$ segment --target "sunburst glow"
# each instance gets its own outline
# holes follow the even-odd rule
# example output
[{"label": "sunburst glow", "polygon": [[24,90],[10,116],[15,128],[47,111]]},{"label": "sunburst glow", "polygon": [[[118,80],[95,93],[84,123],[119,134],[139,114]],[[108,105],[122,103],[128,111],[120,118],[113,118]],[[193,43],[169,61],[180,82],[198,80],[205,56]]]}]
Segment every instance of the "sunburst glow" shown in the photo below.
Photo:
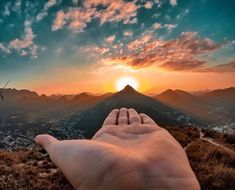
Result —
[{"label": "sunburst glow", "polygon": [[123,77],[119,79],[118,79],[115,86],[117,91],[118,91],[122,90],[125,86],[129,85],[135,89],[136,91],[139,87],[139,84],[137,80],[135,78],[129,77]]}]

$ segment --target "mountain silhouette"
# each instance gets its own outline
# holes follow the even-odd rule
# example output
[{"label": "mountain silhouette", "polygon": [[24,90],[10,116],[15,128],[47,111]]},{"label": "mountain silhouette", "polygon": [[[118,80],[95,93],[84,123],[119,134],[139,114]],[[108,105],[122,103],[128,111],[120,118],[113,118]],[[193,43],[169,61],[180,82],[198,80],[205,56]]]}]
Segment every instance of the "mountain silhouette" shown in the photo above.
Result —
[{"label": "mountain silhouette", "polygon": [[231,88],[215,90],[198,95],[193,95],[187,92],[180,90],[173,90],[169,89],[154,97],[157,100],[173,108],[190,115],[195,117],[205,123],[209,124],[213,124],[217,123],[225,124],[226,118],[230,118],[232,123],[235,119],[235,118],[232,114],[234,113],[235,109],[235,88],[231,87]]},{"label": "mountain silhouette", "polygon": [[194,103],[197,103],[202,100],[200,98],[182,90],[175,90],[169,89],[165,91],[158,95],[154,96],[154,98],[164,103],[175,106],[181,106],[185,104],[186,105]]},{"label": "mountain silhouette", "polygon": [[158,95],[154,96],[154,100],[155,99],[173,108],[190,115],[195,117],[199,119],[203,119],[203,121],[209,121],[210,119],[208,116],[207,111],[208,113],[208,102],[202,97],[195,96],[189,93],[182,90],[175,90],[169,89],[165,91]]},{"label": "mountain silhouette", "polygon": [[9,101],[11,102],[20,101],[25,98],[27,97],[28,98],[39,98],[40,96],[35,92],[23,89],[21,90],[13,89],[7,88],[9,89],[4,89],[3,93],[5,97],[5,98],[9,103]]},{"label": "mountain silhouette", "polygon": [[234,103],[235,101],[235,87],[229,87],[231,88],[222,89],[214,90],[205,94],[205,95],[207,98],[218,99],[229,100],[233,100]]},{"label": "mountain silhouette", "polygon": [[79,122],[73,127],[79,128],[87,132],[86,133],[87,137],[92,137],[97,130],[101,127],[103,122],[105,118],[112,109],[125,107],[129,108],[133,108],[140,112],[148,114],[151,117],[159,124],[162,125],[179,126],[186,125],[194,123],[195,124],[199,124],[196,120],[164,104],[159,101],[138,92],[128,85],[122,90],[105,99],[89,109],[84,112],[80,114]]},{"label": "mountain silhouette", "polygon": [[93,101],[98,97],[89,94],[85,92],[83,93],[81,93],[75,96],[72,100],[73,103],[83,104],[84,103],[88,103]]},{"label": "mountain silhouette", "polygon": [[191,94],[185,91],[177,89],[175,90],[169,89],[165,91],[156,96],[157,97],[164,97],[162,98],[167,97],[167,98],[179,96],[180,97],[189,97],[193,98],[194,96]]},{"label": "mountain silhouette", "polygon": [[123,94],[128,93],[136,93],[137,92],[132,86],[128,85],[126,85],[122,90],[118,92],[119,94],[119,92]]},{"label": "mountain silhouette", "polygon": [[112,109],[125,107],[130,108],[134,108],[139,112],[145,113],[152,117],[159,125],[174,126],[194,125],[201,126],[205,124],[209,127],[218,126],[233,126],[235,121],[235,93],[235,88],[221,89],[203,93],[196,95],[180,90],[175,90],[169,89],[158,95],[153,97],[147,96],[135,90],[131,86],[127,85],[125,88],[118,92],[114,93],[108,93],[101,95],[94,95],[86,93],[82,93],[77,95],[54,95],[50,96],[42,95],[40,96],[35,92],[27,90],[5,89],[3,93],[5,101],[1,103],[0,126],[8,122],[10,117],[16,115],[21,118],[21,123],[25,123],[27,126],[27,121],[31,120],[31,116],[41,118],[37,121],[45,121],[53,119],[67,123],[71,123],[70,128],[82,129],[87,132],[86,136],[90,137],[100,128],[105,118]]}]

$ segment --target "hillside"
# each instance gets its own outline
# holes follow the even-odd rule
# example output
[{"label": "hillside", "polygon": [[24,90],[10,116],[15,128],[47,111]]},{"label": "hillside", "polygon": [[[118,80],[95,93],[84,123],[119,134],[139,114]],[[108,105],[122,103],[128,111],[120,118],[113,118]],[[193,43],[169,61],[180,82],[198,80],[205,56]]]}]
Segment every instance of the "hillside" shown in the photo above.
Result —
[{"label": "hillside", "polygon": [[[56,190],[71,190],[73,189],[60,171],[51,162],[44,150],[34,147],[35,148],[19,150],[14,152],[0,151],[0,189],[9,189],[14,190],[23,189],[21,190],[32,189],[39,190],[43,189]],[[235,183],[235,154],[229,152],[208,142],[201,140],[198,129],[190,127],[165,127],[180,143],[185,148],[192,167],[201,185],[202,190],[233,190]],[[212,136],[220,136],[221,134],[214,132]],[[233,146],[234,150],[235,146]]]},{"label": "hillside", "polygon": [[203,123],[197,120],[192,116],[190,117],[189,115],[176,110],[175,109],[164,104],[152,98],[140,93],[136,91],[130,86],[126,86],[122,91],[116,93],[100,102],[91,108],[80,113],[76,117],[78,121],[74,126],[73,129],[80,129],[85,131],[86,137],[90,137],[101,127],[103,122],[105,118],[112,109],[125,107],[130,108],[135,108],[138,112],[142,112],[147,114],[155,120],[159,125],[166,126],[175,126],[179,125],[183,126],[194,125],[194,126],[198,125],[203,126]]},{"label": "hillside", "polygon": [[231,87],[231,88],[215,90],[213,91],[201,93],[199,95],[191,94],[187,92],[180,90],[173,90],[169,89],[165,91],[160,94],[153,97],[155,99],[167,105],[176,109],[177,110],[190,115],[196,118],[206,124],[208,128],[212,128],[216,130],[230,133],[235,131],[235,115],[233,114],[235,110],[235,88]]},{"label": "hillside", "polygon": [[[190,161],[190,163],[198,178],[203,189],[233,189],[235,181],[235,158],[234,154],[235,148],[235,139],[234,135],[219,133],[212,130],[208,130],[211,126],[203,123],[204,120],[199,113],[203,113],[205,117],[215,116],[214,121],[233,121],[233,112],[229,115],[227,110],[234,108],[233,100],[233,94],[219,92],[219,96],[217,93],[209,94],[205,93],[198,96],[179,90],[168,90],[161,94],[152,98],[136,91],[128,86],[121,91],[114,94],[105,94],[101,96],[95,96],[85,93],[80,94],[73,96],[57,96],[49,97],[45,95],[40,96],[33,92],[25,90],[22,91],[10,90],[3,96],[7,97],[1,105],[0,116],[0,125],[1,129],[0,134],[1,141],[0,142],[0,189],[10,189],[14,190],[19,189],[73,189],[59,170],[51,163],[47,154],[43,150],[36,147],[33,140],[34,136],[41,133],[48,133],[60,139],[90,138],[101,126],[105,117],[113,108],[130,107],[134,108],[139,112],[143,112],[149,115],[160,125],[168,130],[180,143],[185,149]],[[222,110],[216,109],[222,105],[224,106]],[[203,131],[199,127],[204,127]],[[231,118],[228,120],[223,118]]]},{"label": "hillside", "polygon": [[212,128],[219,131],[232,133],[235,129],[235,120],[234,113],[235,105],[233,93],[233,88],[225,89],[223,94],[223,89],[213,92],[196,95],[180,90],[168,90],[153,98],[140,93],[128,86],[120,92],[114,93],[108,93],[103,95],[97,96],[91,94],[85,93],[74,95],[55,95],[49,96],[43,95],[39,96],[37,93],[27,90],[5,89],[3,92],[5,99],[0,105],[0,125],[1,129],[0,134],[1,141],[0,148],[14,150],[19,148],[30,147],[33,145],[33,137],[39,133],[49,133],[59,138],[63,139],[77,137],[90,137],[98,130],[107,114],[114,108],[128,107],[132,107],[141,112],[147,113],[158,123],[163,126],[195,126],[207,128]]}]

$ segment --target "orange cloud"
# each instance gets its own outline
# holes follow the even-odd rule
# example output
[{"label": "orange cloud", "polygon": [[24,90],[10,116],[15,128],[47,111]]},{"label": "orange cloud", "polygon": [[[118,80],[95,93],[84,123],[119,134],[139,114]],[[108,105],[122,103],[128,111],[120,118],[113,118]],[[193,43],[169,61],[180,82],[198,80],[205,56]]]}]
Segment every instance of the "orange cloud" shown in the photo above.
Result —
[{"label": "orange cloud", "polygon": [[126,31],[125,32],[124,30],[123,35],[127,37],[131,37],[133,34],[133,32],[129,30]]},{"label": "orange cloud", "polygon": [[111,43],[112,44],[116,37],[115,35],[110,35],[112,36],[108,36],[105,40],[107,43]]},{"label": "orange cloud", "polygon": [[129,50],[134,51],[138,49],[139,48],[144,45],[151,40],[152,36],[151,34],[147,34],[145,35],[144,35],[137,39],[129,43],[127,46]]},{"label": "orange cloud", "polygon": [[33,39],[35,36],[33,33],[32,28],[30,27],[26,27],[25,30],[25,34],[24,39],[20,40],[18,38],[10,42],[10,47],[16,49],[22,49],[30,47],[33,43]]},{"label": "orange cloud", "polygon": [[109,51],[109,48],[103,47],[92,46],[84,48],[83,47],[83,51],[96,54],[102,54],[100,55],[104,54]]},{"label": "orange cloud", "polygon": [[[88,0],[84,2],[84,7],[80,8],[72,8],[70,9],[66,12],[60,11],[58,12],[55,20],[54,21],[52,28],[53,31],[61,29],[66,25],[68,25],[70,29],[75,30],[82,31],[92,19],[97,18],[99,18],[101,24],[108,22],[118,22],[122,21],[125,24],[132,24],[136,22],[137,22],[137,10],[138,8],[135,2],[127,2],[123,0]],[[100,5],[101,5],[107,8],[100,10],[96,7]]]},{"label": "orange cloud", "polygon": [[53,24],[52,29],[53,31],[61,29],[66,25],[64,24],[68,24],[70,29],[75,30],[82,30],[86,27],[88,22],[90,22],[95,13],[95,9],[92,8],[88,9],[75,8],[71,8],[68,12],[64,13],[63,11],[59,11]]},{"label": "orange cloud", "polygon": [[24,56],[30,54],[31,56],[31,58],[37,58],[38,52],[39,50],[43,50],[46,48],[40,47],[34,43],[34,39],[36,36],[33,32],[32,28],[31,27],[31,22],[29,21],[25,21],[24,24],[24,34],[22,38],[21,39],[17,38],[8,42],[9,43],[5,44],[0,43],[0,51],[4,52],[4,53],[8,54],[12,53],[12,50],[15,50],[20,56]]},{"label": "orange cloud", "polygon": [[147,9],[151,9],[153,6],[153,2],[149,1],[147,1],[144,5],[145,8]]},{"label": "orange cloud", "polygon": [[58,13],[57,11],[57,15],[55,20],[54,21],[52,28],[53,31],[61,29],[64,25],[65,23],[66,16],[64,12],[63,11],[59,11]]},{"label": "orange cloud", "polygon": [[130,51],[124,55],[116,57],[112,57],[103,60],[104,63],[123,64],[132,67],[136,69],[151,66],[156,66],[162,68],[166,70],[177,71],[201,71],[209,67],[205,61],[198,59],[198,57],[214,52],[222,47],[222,45],[216,43],[208,38],[199,38],[196,32],[186,32],[181,34],[177,39],[169,40],[155,39],[151,33],[143,35],[139,38],[127,44],[127,47]]},{"label": "orange cloud", "polygon": [[230,63],[217,65],[213,67],[207,68],[203,71],[207,72],[219,72],[217,73],[224,72],[235,72],[235,62],[232,62]]},{"label": "orange cloud", "polygon": [[38,21],[42,20],[46,15],[47,17],[48,12],[47,14],[48,9],[54,6],[55,4],[56,6],[57,0],[50,0],[48,1],[44,4],[43,11],[38,14],[36,18],[37,22]]}]

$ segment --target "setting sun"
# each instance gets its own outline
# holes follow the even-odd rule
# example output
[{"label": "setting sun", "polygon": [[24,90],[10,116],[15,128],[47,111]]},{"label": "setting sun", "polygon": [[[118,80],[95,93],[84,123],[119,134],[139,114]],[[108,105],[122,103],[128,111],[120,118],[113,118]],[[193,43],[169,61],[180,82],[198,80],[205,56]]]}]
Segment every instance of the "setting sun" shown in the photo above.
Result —
[{"label": "setting sun", "polygon": [[116,87],[115,85],[117,91],[118,91],[122,90],[125,86],[129,85],[135,89],[136,90],[138,89],[139,85],[138,81],[134,78],[130,77],[123,77],[119,79],[118,79],[116,83]]}]

